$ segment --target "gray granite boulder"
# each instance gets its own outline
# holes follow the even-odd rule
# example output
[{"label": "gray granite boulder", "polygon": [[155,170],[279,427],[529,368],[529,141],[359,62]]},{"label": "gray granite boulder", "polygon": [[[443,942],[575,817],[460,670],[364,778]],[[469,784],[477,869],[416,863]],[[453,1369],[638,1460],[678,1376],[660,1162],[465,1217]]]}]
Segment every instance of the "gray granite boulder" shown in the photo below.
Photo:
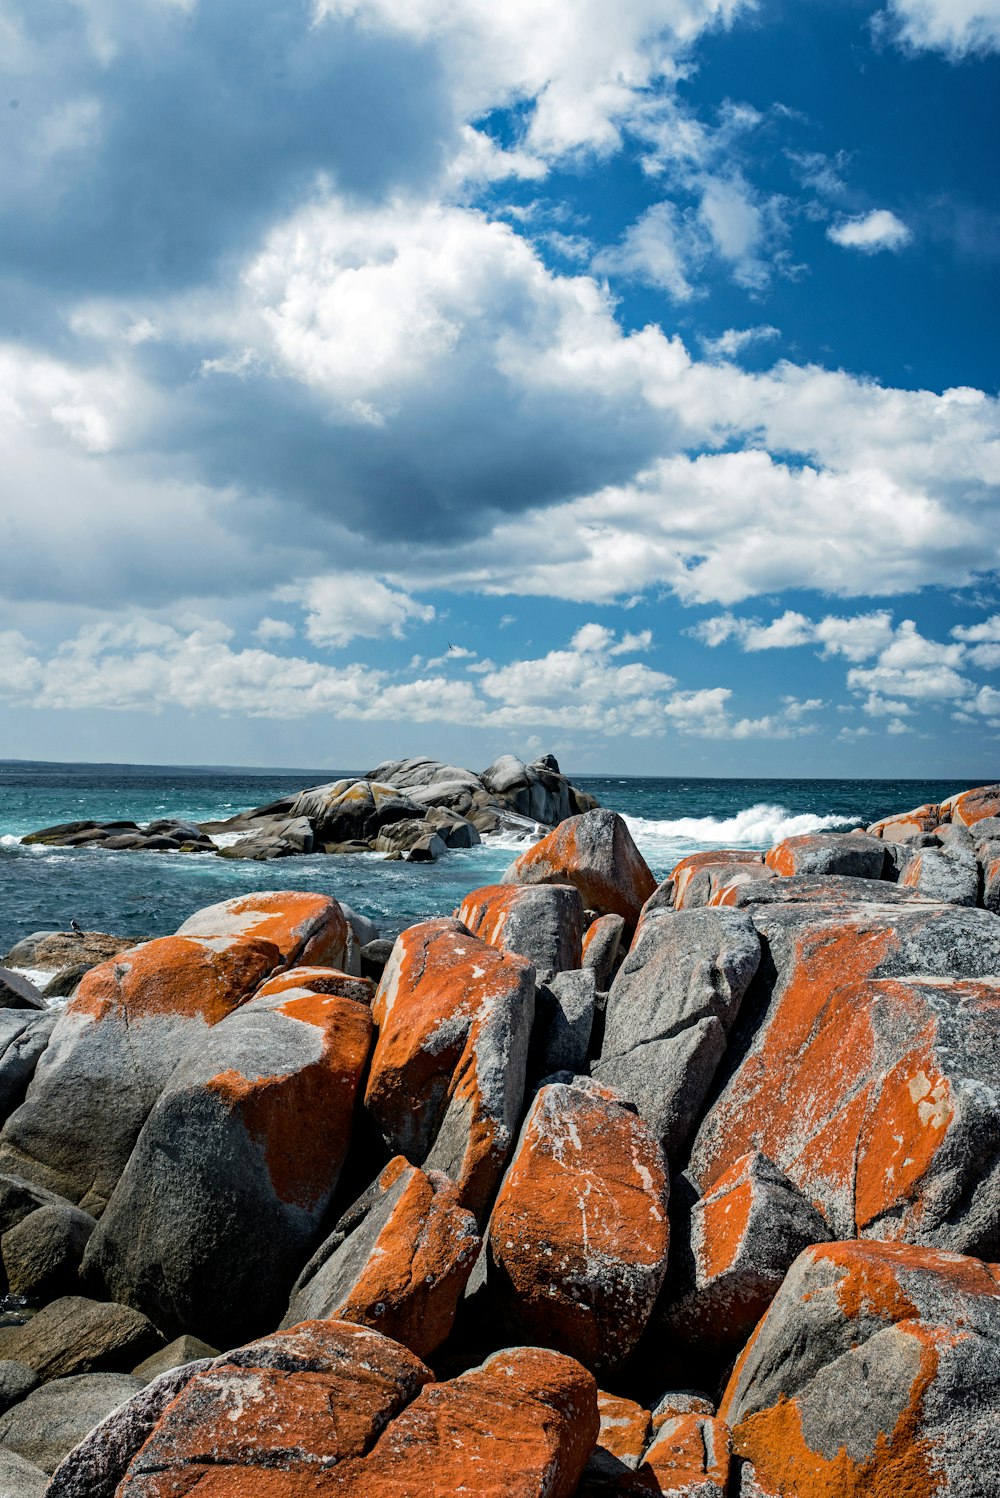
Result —
[{"label": "gray granite boulder", "polygon": [[579,892],[572,884],[512,885],[501,884],[474,889],[464,898],[455,915],[473,934],[500,950],[518,953],[533,964],[538,982],[547,982],[556,973],[581,967],[584,907]]},{"label": "gray granite boulder", "polygon": [[163,1346],[164,1339],[144,1314],[126,1305],[95,1301],[79,1296],[66,1296],[50,1303],[23,1325],[0,1329],[0,1358],[21,1362],[33,1369],[41,1382],[76,1374],[132,1368],[137,1361]]},{"label": "gray granite boulder", "polygon": [[113,1411],[141,1390],[142,1383],[131,1375],[119,1373],[89,1373],[55,1379],[39,1388],[0,1418],[0,1446],[26,1460],[46,1473],[52,1474],[65,1456]]},{"label": "gray granite boulder", "polygon": [[59,1017],[58,1009],[40,1013],[32,1008],[0,1009],[0,1120],[6,1119],[24,1100],[27,1090],[41,1057],[48,1046]]},{"label": "gray granite boulder", "polygon": [[0,1251],[11,1294],[47,1301],[72,1292],[79,1285],[79,1270],[88,1241],[96,1225],[95,1218],[68,1204],[47,1204],[39,1207],[0,1236]]}]

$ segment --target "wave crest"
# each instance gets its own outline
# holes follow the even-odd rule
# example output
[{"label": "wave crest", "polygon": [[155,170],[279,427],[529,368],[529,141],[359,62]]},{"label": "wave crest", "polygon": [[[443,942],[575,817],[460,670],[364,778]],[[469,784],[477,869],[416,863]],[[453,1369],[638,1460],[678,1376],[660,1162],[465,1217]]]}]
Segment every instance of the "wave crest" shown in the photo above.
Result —
[{"label": "wave crest", "polygon": [[705,817],[688,817],[671,820],[663,820],[626,816],[625,820],[639,848],[645,843],[669,841],[706,846],[741,846],[766,848],[786,837],[827,830],[857,826],[863,821],[859,816],[821,815],[810,813],[792,814],[787,808],[778,804],[757,803],[727,818]]}]

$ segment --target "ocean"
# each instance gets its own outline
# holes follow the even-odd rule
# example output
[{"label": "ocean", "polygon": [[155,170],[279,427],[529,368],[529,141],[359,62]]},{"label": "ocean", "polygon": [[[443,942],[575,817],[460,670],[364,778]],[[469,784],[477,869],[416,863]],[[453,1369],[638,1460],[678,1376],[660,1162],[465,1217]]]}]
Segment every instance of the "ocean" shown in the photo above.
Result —
[{"label": "ocean", "polygon": [[[68,928],[72,919],[86,928],[139,937],[170,934],[194,909],[250,890],[292,888],[318,890],[341,898],[391,936],[419,919],[451,912],[470,889],[498,880],[521,846],[508,839],[489,840],[473,850],[452,852],[435,864],[390,863],[377,854],[302,857],[261,864],[200,854],[115,852],[98,849],[54,849],[21,845],[21,836],[44,826],[78,819],[146,821],[167,816],[212,821],[353,771],[283,771],[120,765],[62,764],[0,761],[0,954],[33,930]],[[658,877],[664,877],[681,856],[710,847],[765,848],[782,836],[824,829],[844,829],[970,788],[974,781],[638,778],[569,775],[573,782],[625,816],[636,842]]]}]

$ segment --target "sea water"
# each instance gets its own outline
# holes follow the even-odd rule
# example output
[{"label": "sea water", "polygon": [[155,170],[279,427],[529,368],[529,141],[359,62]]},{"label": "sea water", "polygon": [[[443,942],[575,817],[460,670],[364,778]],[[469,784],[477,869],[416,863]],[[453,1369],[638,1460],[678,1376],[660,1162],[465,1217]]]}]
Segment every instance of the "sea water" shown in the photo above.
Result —
[{"label": "sea water", "polygon": [[[333,894],[373,920],[387,936],[427,916],[450,913],[469,890],[498,880],[521,846],[508,837],[488,839],[478,848],[452,852],[434,864],[387,862],[380,854],[296,857],[268,863],[222,859],[209,854],[111,852],[99,848],[59,849],[22,845],[21,836],[44,826],[80,819],[149,821],[167,816],[202,821],[222,819],[303,788],[353,773],[310,770],[283,771],[16,762],[0,762],[0,954],[33,930],[67,929],[73,919],[86,928],[139,937],[169,934],[198,907],[252,890],[297,888]],[[681,856],[712,847],[764,848],[784,836],[824,829],[848,829],[970,787],[970,781],[637,778],[570,775],[575,783],[624,816],[638,845],[657,876],[663,878]]]}]

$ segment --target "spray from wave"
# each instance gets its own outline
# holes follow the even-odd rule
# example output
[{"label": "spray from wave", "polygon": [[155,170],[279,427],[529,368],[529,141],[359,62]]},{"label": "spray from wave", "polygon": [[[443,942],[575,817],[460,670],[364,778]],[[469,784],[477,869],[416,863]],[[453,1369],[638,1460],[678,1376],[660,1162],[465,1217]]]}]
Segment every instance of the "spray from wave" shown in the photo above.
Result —
[{"label": "spray from wave", "polygon": [[708,848],[714,846],[745,846],[751,848],[766,848],[786,837],[836,828],[843,829],[858,825],[862,818],[833,815],[821,816],[811,813],[792,814],[786,807],[776,804],[758,803],[727,818],[689,817],[672,820],[658,820],[629,816],[625,818],[633,837],[640,848],[645,844],[671,842]]}]

